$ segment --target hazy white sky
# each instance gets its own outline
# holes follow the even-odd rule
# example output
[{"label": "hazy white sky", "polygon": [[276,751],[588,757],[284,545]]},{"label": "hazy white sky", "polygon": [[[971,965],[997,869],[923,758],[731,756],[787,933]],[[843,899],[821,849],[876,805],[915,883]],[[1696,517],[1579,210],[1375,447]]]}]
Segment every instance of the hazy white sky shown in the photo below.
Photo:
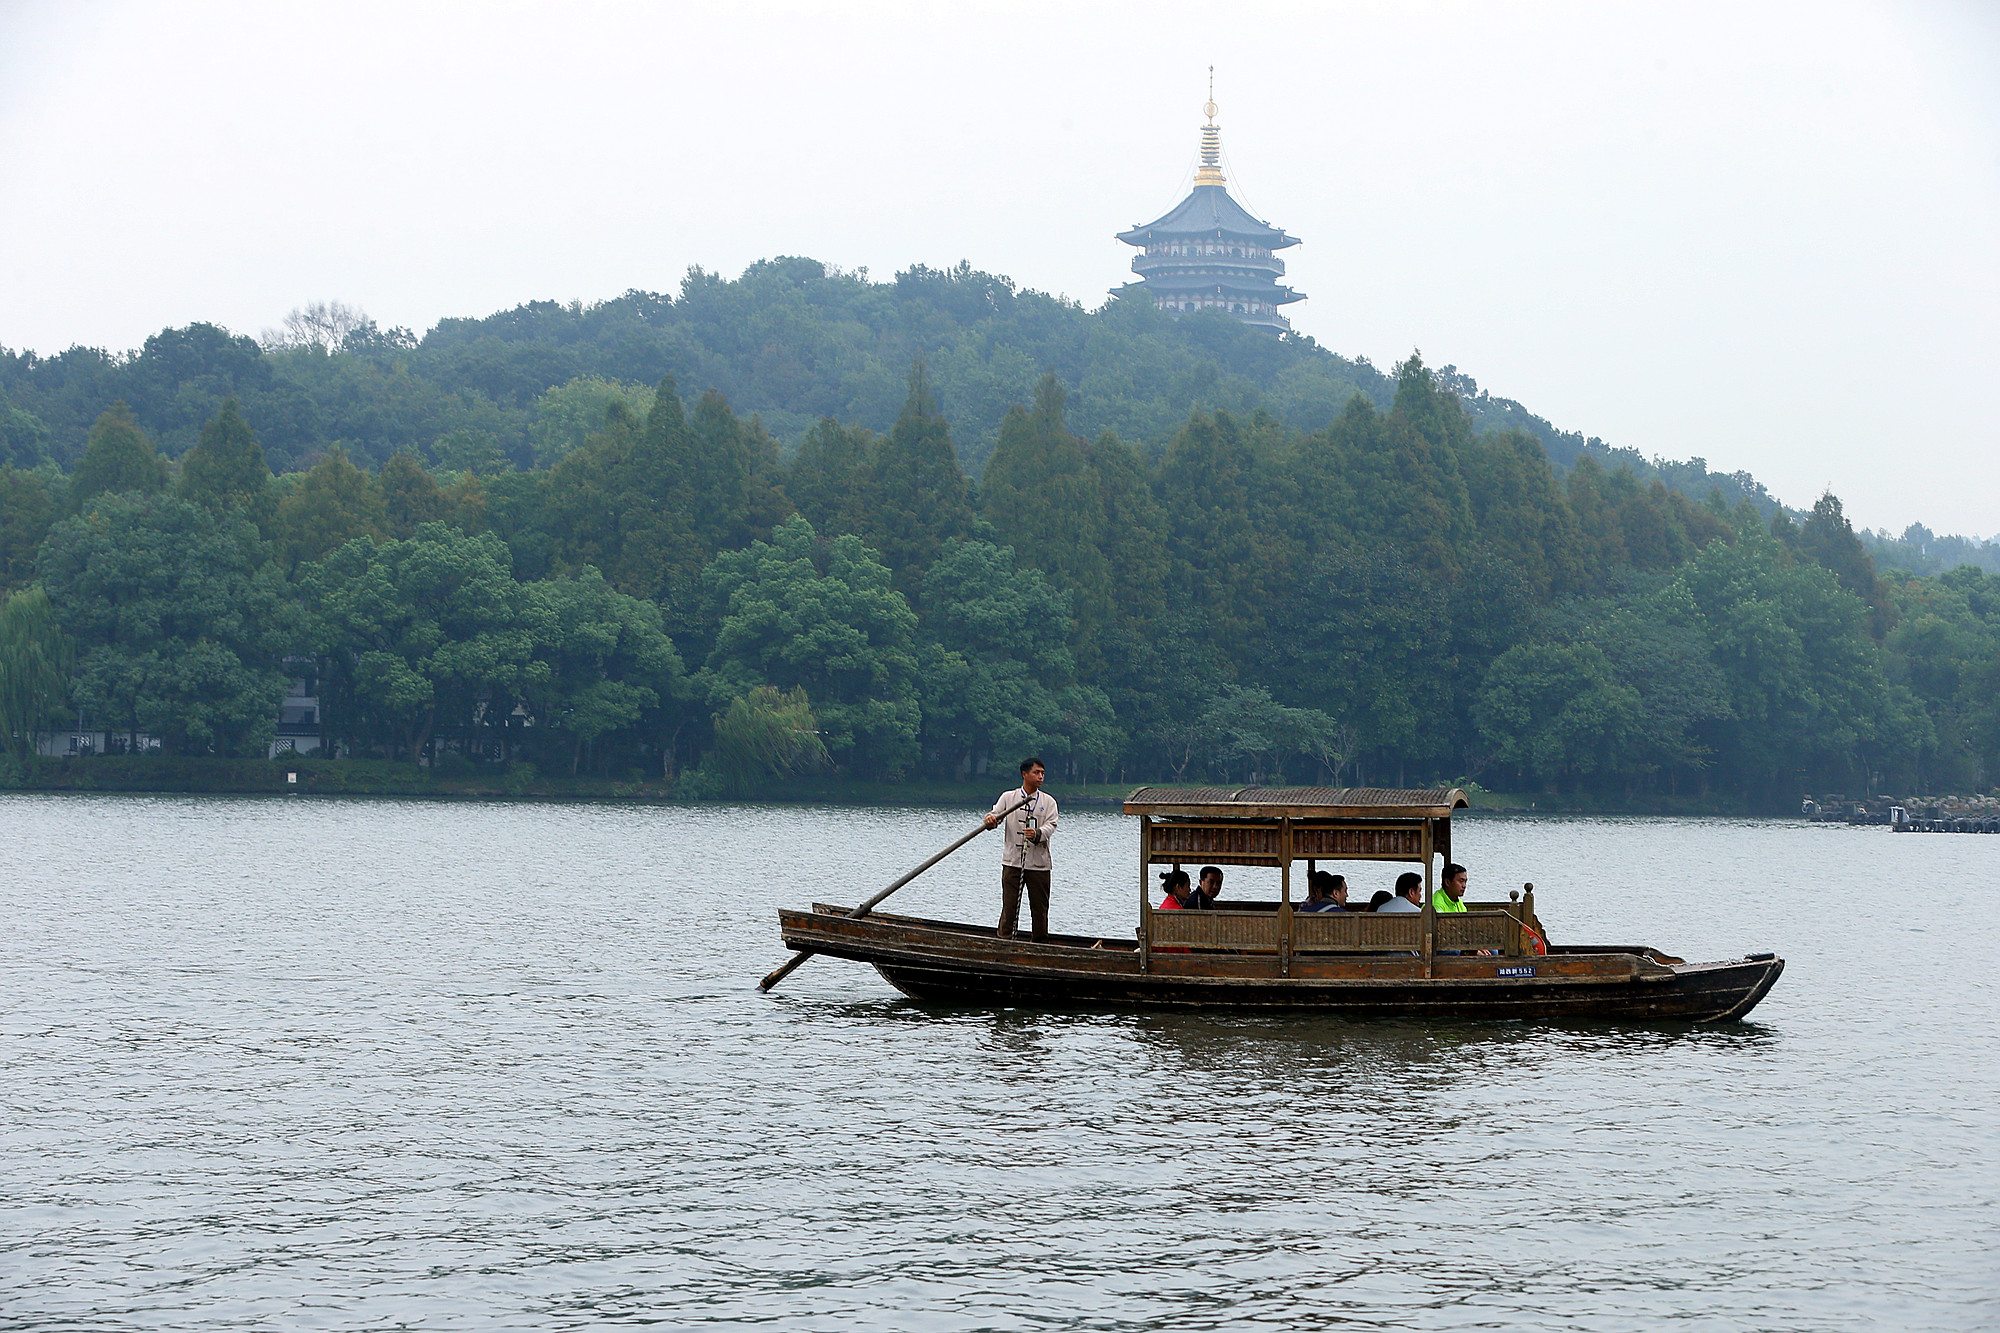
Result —
[{"label": "hazy white sky", "polygon": [[972,264],[1097,306],[1130,261],[1111,234],[1173,205],[1188,180],[1211,62],[1233,193],[1306,243],[1287,253],[1298,330],[1384,366],[1418,348],[1566,427],[1649,453],[1750,470],[1795,505],[1832,486],[1858,524],[2000,533],[2000,7],[1987,3],[1759,3],[871,4],[32,4],[0,2],[0,345],[52,353],[74,343],[130,348],[161,327],[207,319],[253,335],[305,301],[336,298],[413,329],[538,298],[598,300],[634,287],[674,291],[690,264],[733,274],[760,257],[803,253],[884,278],[914,262]]}]

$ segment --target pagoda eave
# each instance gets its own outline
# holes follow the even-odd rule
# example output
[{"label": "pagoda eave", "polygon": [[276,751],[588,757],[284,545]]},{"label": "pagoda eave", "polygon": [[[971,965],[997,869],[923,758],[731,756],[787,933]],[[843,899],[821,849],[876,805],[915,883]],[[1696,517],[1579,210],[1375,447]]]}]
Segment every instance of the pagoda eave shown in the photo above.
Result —
[{"label": "pagoda eave", "polygon": [[1287,287],[1247,282],[1220,281],[1210,278],[1183,281],[1161,280],[1154,278],[1127,286],[1153,292],[1158,295],[1175,297],[1188,296],[1226,295],[1234,299],[1252,300],[1275,304],[1284,304],[1306,299],[1304,294]]}]

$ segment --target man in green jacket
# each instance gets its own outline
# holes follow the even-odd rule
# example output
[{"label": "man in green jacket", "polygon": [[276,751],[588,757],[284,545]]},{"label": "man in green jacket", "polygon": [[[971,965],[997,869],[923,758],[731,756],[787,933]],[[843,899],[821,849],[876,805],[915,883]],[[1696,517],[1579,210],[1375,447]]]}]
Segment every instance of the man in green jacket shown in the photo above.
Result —
[{"label": "man in green jacket", "polygon": [[1434,892],[1432,902],[1433,910],[1440,913],[1465,913],[1467,909],[1462,901],[1466,890],[1467,882],[1467,869],[1458,863],[1448,863],[1444,868],[1441,887]]},{"label": "man in green jacket", "polygon": [[[1433,910],[1438,913],[1464,913],[1468,910],[1463,902],[1468,877],[1466,867],[1456,863],[1448,863],[1444,868],[1441,887],[1434,892],[1432,900]],[[1491,956],[1496,952],[1487,948],[1473,951],[1482,956]],[[1457,953],[1453,950],[1441,950],[1440,953]]]}]

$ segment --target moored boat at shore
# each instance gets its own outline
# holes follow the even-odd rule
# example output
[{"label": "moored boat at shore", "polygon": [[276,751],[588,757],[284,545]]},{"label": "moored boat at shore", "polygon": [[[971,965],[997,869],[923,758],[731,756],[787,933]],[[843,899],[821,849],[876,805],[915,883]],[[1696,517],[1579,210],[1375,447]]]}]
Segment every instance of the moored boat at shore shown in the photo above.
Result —
[{"label": "moored boat at shore", "polygon": [[[1748,1014],[1779,978],[1784,961],[1768,953],[1694,965],[1645,945],[1553,945],[1536,914],[1532,884],[1505,902],[1467,900],[1462,911],[1439,912],[1433,904],[1433,867],[1451,856],[1451,814],[1467,804],[1459,791],[1301,788],[1141,789],[1126,799],[1125,812],[1139,817],[1139,917],[1133,938],[1056,935],[1042,941],[999,937],[991,926],[855,911],[825,904],[779,912],[782,937],[791,948],[871,963],[896,989],[921,1000],[970,1004],[1125,1005],[1334,1011],[1359,1015],[1724,1021]],[[1319,862],[1376,861],[1416,863],[1423,873],[1423,908],[1399,913],[1296,911],[1291,888],[1293,867],[1303,860],[1310,872]],[[1276,902],[1228,902],[1210,910],[1161,910],[1151,904],[1153,866],[1185,863],[1272,867],[1280,872]]]}]

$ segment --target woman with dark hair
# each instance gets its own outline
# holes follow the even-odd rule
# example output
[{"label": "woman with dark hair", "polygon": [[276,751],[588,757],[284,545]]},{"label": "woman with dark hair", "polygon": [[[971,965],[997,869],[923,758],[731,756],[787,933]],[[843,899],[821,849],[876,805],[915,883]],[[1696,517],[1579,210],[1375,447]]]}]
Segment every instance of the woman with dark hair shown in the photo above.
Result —
[{"label": "woman with dark hair", "polygon": [[1306,912],[1338,912],[1347,910],[1347,886],[1344,877],[1325,871],[1314,871],[1308,879],[1308,896],[1299,909]]},{"label": "woman with dark hair", "polygon": [[1158,910],[1178,910],[1186,907],[1191,891],[1191,882],[1186,870],[1174,868],[1159,874],[1165,896]]},{"label": "woman with dark hair", "polygon": [[1392,901],[1395,896],[1391,891],[1385,889],[1376,891],[1372,896],[1368,907],[1364,910],[1372,912],[1380,912],[1384,905]]}]

